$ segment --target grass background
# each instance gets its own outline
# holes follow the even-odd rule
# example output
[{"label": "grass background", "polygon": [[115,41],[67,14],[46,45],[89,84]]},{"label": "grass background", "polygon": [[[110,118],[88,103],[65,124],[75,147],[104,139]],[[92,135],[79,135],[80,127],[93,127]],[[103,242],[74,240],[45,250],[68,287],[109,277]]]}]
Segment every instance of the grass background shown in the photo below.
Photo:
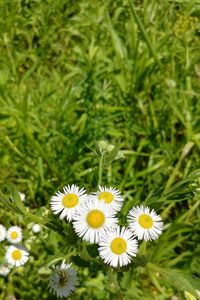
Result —
[{"label": "grass background", "polygon": [[[86,187],[89,192],[96,188],[98,160],[94,153],[96,140],[104,139],[113,144],[119,144],[125,158],[105,168],[103,174],[103,184],[113,186],[121,190],[126,199],[121,215],[122,223],[130,207],[142,202],[151,205],[163,216],[167,231],[158,240],[149,246],[150,261],[158,265],[162,270],[138,267],[136,272],[133,267],[127,272],[114,274],[120,283],[119,288],[122,292],[121,299],[167,299],[176,294],[183,300],[183,291],[187,285],[182,277],[178,289],[173,283],[178,274],[161,274],[164,268],[174,268],[199,276],[200,250],[199,243],[199,206],[198,181],[198,172],[191,176],[192,173],[200,168],[199,150],[200,146],[200,107],[199,103],[200,63],[199,59],[200,39],[200,4],[196,1],[131,1],[125,0],[109,1],[27,1],[1,1],[0,40],[0,125],[1,157],[0,182],[2,193],[9,195],[9,186],[13,182],[19,191],[26,194],[26,203],[30,211],[41,216],[46,215],[51,195],[67,184],[74,183]],[[57,247],[68,253],[63,239],[45,229],[32,249],[32,265],[13,272],[9,279],[0,279],[3,283],[1,299],[10,299],[11,295],[15,295],[16,299],[51,299],[46,290],[47,282],[38,277],[38,269],[43,266],[50,255],[60,255]],[[81,285],[72,299],[111,299],[117,292],[118,286],[110,284],[111,279],[107,275],[106,270],[97,272],[95,266],[99,262],[93,261],[89,269],[80,265]],[[3,225],[22,224],[28,238],[31,234],[28,220],[8,212],[1,205],[0,218]],[[62,223],[63,236],[66,225]],[[3,259],[4,250],[1,246],[1,254]],[[173,277],[167,281],[164,276]]]}]

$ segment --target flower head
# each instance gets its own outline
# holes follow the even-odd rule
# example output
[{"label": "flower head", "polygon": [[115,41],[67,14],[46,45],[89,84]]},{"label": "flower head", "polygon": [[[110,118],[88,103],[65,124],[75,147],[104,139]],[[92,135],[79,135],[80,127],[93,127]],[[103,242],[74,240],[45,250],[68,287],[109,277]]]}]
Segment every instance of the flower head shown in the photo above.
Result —
[{"label": "flower head", "polygon": [[0,226],[0,242],[4,240],[5,240],[6,236],[6,229],[1,223]]},{"label": "flower head", "polygon": [[130,230],[130,229],[123,227],[120,229],[119,225],[118,227],[112,230],[108,230],[102,237],[101,241],[99,243],[99,253],[100,257],[104,260],[104,262],[114,267],[120,266],[121,267],[130,263],[132,258],[135,256],[138,250],[138,244],[136,239],[134,239],[133,234]]},{"label": "flower head", "polygon": [[106,229],[116,226],[117,222],[117,220],[115,217],[115,212],[107,206],[104,202],[100,201],[97,201],[90,198],[85,204],[81,206],[74,217],[74,219],[73,226],[77,234],[85,240],[92,243],[98,243],[100,240]]},{"label": "flower head", "polygon": [[160,216],[156,214],[154,210],[150,211],[150,207],[146,207],[142,206],[138,206],[131,209],[128,214],[128,219],[129,225],[135,236],[136,235],[137,236],[139,240],[140,240],[144,239],[145,241],[158,239],[157,238],[161,233],[163,229],[163,224],[162,220]]},{"label": "flower head", "polygon": [[50,277],[50,281],[49,285],[50,291],[53,291],[56,296],[59,297],[66,297],[70,295],[75,289],[75,286],[78,284],[77,275],[76,271],[71,268],[71,264],[65,264],[65,262],[64,260],[60,266],[56,266],[52,273]]},{"label": "flower head", "polygon": [[10,270],[10,268],[8,266],[4,265],[0,265],[0,275],[3,276],[7,276],[9,274]]},{"label": "flower head", "polygon": [[12,245],[8,247],[7,248],[6,254],[5,256],[6,260],[10,265],[18,267],[24,265],[28,260],[28,258],[29,254],[25,248],[21,246],[16,246]]},{"label": "flower head", "polygon": [[32,228],[32,232],[35,233],[39,233],[41,230],[41,226],[38,224],[33,224]]},{"label": "flower head", "polygon": [[187,291],[184,291],[184,295],[186,300],[197,300],[197,298],[193,295]]},{"label": "flower head", "polygon": [[21,242],[22,238],[22,229],[20,227],[16,226],[14,226],[10,227],[7,231],[7,238],[10,243],[16,244],[20,242]]},{"label": "flower head", "polygon": [[121,208],[123,204],[123,200],[124,201],[120,193],[121,192],[116,189],[111,187],[107,188],[108,187],[99,186],[99,190],[93,195],[94,198],[104,202],[109,206],[115,211],[120,211]]},{"label": "flower head", "polygon": [[60,219],[62,219],[66,217],[68,221],[74,220],[73,219],[74,215],[78,208],[79,208],[80,204],[84,202],[86,198],[86,192],[83,188],[79,189],[76,185],[73,184],[72,186],[68,185],[63,188],[63,192],[57,192],[55,196],[52,197],[50,205],[52,210],[54,214],[58,214],[61,213],[60,215]]}]

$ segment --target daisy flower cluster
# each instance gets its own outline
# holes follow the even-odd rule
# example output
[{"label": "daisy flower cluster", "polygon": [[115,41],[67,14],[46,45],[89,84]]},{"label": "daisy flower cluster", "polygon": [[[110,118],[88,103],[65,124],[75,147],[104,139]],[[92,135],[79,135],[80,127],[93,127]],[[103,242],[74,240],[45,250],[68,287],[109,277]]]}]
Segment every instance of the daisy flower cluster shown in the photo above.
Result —
[{"label": "daisy flower cluster", "polygon": [[149,241],[157,239],[163,229],[163,223],[160,216],[156,214],[154,210],[144,206],[143,205],[134,207],[129,211],[127,218],[128,226],[120,227],[118,223],[117,214],[123,206],[124,200],[120,192],[116,188],[99,186],[98,191],[88,195],[84,188],[80,188],[73,184],[74,185],[64,187],[62,192],[57,192],[52,198],[50,204],[53,213],[60,216],[60,218],[72,222],[73,227],[77,235],[87,242],[98,244],[99,255],[103,261],[113,267],[121,267],[130,263],[133,257],[135,257],[138,251],[138,240],[142,240]]},{"label": "daisy flower cluster", "polygon": [[25,248],[24,246],[20,245],[21,242],[23,237],[22,230],[19,226],[11,226],[7,231],[6,228],[1,223],[0,225],[0,242],[5,240],[6,239],[11,245],[6,247],[5,260],[8,265],[4,266],[4,265],[1,266],[1,270],[0,275],[6,276],[9,273],[10,267],[18,267],[24,265],[28,260],[29,253],[28,252]]}]

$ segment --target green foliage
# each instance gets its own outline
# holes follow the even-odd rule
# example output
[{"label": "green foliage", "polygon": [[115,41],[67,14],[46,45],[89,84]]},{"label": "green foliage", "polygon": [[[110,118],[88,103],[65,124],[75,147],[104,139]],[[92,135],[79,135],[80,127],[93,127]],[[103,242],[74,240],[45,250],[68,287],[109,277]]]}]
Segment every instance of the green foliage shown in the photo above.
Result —
[{"label": "green foliage", "polygon": [[[0,299],[56,299],[48,291],[48,275],[53,264],[59,263],[65,258],[67,262],[75,262],[80,284],[70,299],[147,299],[164,300],[176,295],[183,299],[184,289],[193,294],[198,287],[199,263],[200,178],[200,125],[199,86],[200,76],[199,53],[200,44],[199,29],[200,7],[198,1],[137,1],[121,0],[91,1],[5,0],[0,5],[1,18],[0,35],[0,139],[1,143],[0,152],[1,161],[0,176],[1,191],[0,198],[0,222],[6,226],[20,225],[24,232],[24,244],[30,252],[29,262],[23,267],[13,269],[7,278],[0,277]],[[130,208],[141,203],[151,206],[162,215],[165,225],[164,232],[157,241],[140,246],[140,256],[129,267],[113,271],[100,261],[96,247],[83,242],[75,235],[71,225],[52,215],[49,206],[50,197],[65,185],[73,183],[85,187],[88,193],[95,190],[98,184],[116,187],[124,194],[125,203],[119,215],[121,225],[126,223],[126,216]],[[42,230],[37,236],[30,230],[33,223],[41,224]],[[4,261],[6,242],[1,242],[0,261]],[[22,202],[17,191],[25,193],[26,201]]]}]

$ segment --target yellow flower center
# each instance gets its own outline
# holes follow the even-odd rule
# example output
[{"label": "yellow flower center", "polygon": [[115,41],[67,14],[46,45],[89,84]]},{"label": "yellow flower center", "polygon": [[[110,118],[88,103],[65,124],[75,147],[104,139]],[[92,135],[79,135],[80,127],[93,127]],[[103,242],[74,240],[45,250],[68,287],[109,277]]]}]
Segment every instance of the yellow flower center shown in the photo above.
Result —
[{"label": "yellow flower center", "polygon": [[12,258],[15,260],[20,260],[22,258],[22,254],[20,250],[17,249],[13,251],[12,254]]},{"label": "yellow flower center", "polygon": [[62,203],[64,207],[69,208],[75,207],[78,203],[79,202],[78,197],[78,196],[72,193],[68,193],[70,194],[65,195],[62,200]]},{"label": "yellow flower center", "polygon": [[104,200],[106,203],[110,204],[108,203],[112,202],[114,197],[112,193],[108,192],[100,192],[98,196],[99,201],[100,200]]},{"label": "yellow flower center", "polygon": [[146,229],[150,229],[153,225],[153,221],[152,217],[146,214],[143,214],[139,216],[139,223],[142,227]]},{"label": "yellow flower center", "polygon": [[127,247],[127,243],[123,238],[119,237],[112,240],[114,241],[111,242],[111,246],[110,246],[113,253],[118,254],[116,255],[120,255],[124,253],[125,251],[126,253]]},{"label": "yellow flower center", "polygon": [[15,231],[13,231],[13,233],[12,231],[10,235],[11,239],[13,239],[14,240],[18,238],[18,233]]},{"label": "yellow flower center", "polygon": [[101,211],[97,210],[93,210],[89,212],[87,216],[87,222],[89,226],[96,229],[101,227],[103,224],[105,220],[105,216],[104,215]]}]

